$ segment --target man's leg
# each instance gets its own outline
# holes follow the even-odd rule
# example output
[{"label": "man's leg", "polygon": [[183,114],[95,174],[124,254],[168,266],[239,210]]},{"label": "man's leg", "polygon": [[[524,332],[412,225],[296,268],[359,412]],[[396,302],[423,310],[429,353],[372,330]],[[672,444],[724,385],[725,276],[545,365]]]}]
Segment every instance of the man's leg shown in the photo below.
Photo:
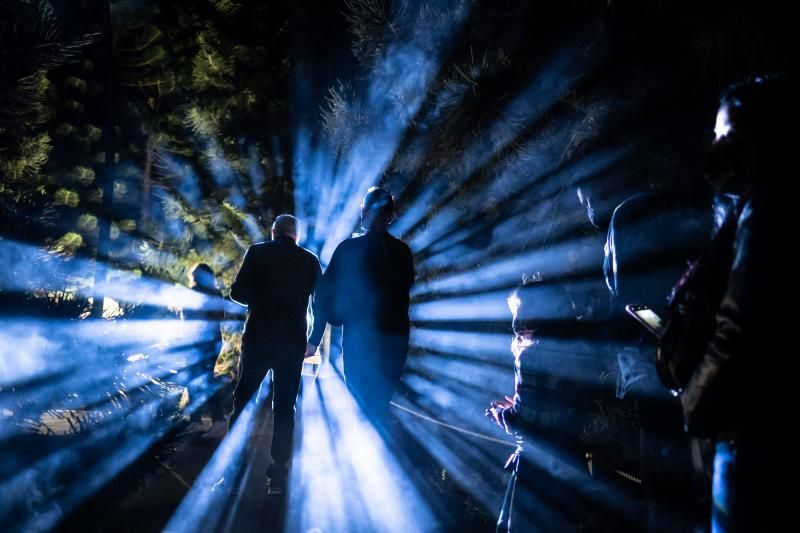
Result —
[{"label": "man's leg", "polygon": [[264,364],[257,364],[252,359],[248,362],[246,356],[243,352],[240,368],[240,375],[238,383],[233,394],[233,411],[229,419],[228,424],[229,430],[232,428],[236,420],[241,414],[253,395],[257,393],[269,367]]},{"label": "man's leg", "polygon": [[355,350],[344,351],[344,359],[343,363],[346,386],[365,417],[371,420],[378,414],[376,394],[385,394],[385,390],[381,390],[380,386],[376,386],[379,380],[375,368],[374,361],[365,361],[360,358],[360,353]]},{"label": "man's leg", "polygon": [[344,348],[344,369],[347,386],[368,419],[379,428],[384,426],[389,416],[391,399],[401,380],[408,349],[408,340],[405,336],[387,335],[378,335],[373,332],[360,332],[347,338],[349,332],[345,332],[347,342]]},{"label": "man's leg", "polygon": [[302,364],[302,357],[297,357],[299,352],[280,354],[282,363],[273,366],[273,432],[271,448],[272,463],[269,468],[267,474],[270,479],[271,488],[285,483],[291,452],[295,418],[295,405],[301,378]]}]

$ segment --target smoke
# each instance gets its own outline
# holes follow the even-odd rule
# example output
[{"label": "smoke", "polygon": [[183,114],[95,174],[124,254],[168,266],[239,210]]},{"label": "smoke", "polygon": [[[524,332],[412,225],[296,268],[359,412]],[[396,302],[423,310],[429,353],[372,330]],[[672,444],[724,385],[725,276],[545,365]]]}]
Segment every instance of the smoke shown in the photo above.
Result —
[{"label": "smoke", "polygon": [[[414,28],[408,32],[399,32],[396,37],[374,61],[359,91],[351,91],[344,85],[332,91],[326,119],[329,124],[337,124],[337,136],[326,143],[316,138],[313,125],[301,124],[296,134],[294,154],[295,200],[298,215],[313,221],[308,223],[315,228],[315,240],[319,242],[320,258],[325,265],[340,241],[350,236],[359,215],[359,204],[368,187],[377,183],[393,157],[403,137],[423,103],[454,35],[469,13],[469,8],[464,3],[451,8],[443,16],[441,25],[414,25],[421,6],[411,3],[393,22],[396,26]],[[296,79],[295,84],[303,84],[303,79]]]}]

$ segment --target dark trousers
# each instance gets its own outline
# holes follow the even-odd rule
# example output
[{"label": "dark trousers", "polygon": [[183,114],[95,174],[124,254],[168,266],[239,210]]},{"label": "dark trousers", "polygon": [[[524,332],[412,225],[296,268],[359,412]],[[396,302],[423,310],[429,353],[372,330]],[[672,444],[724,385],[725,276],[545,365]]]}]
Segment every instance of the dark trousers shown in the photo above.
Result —
[{"label": "dark trousers", "polygon": [[[272,464],[269,469],[285,470],[290,457],[295,416],[295,405],[300,382],[305,344],[270,343],[266,342],[243,342],[240,366],[240,378],[234,393],[234,410],[229,423],[231,427],[252,397],[259,392],[259,388],[267,372],[272,368],[273,374],[272,388],[273,432],[271,448]],[[262,395],[258,401],[266,400]]]},{"label": "dark trousers", "polygon": [[391,399],[400,382],[407,356],[409,341],[407,335],[394,335],[377,332],[371,328],[360,328],[346,325],[343,331],[343,365],[347,386],[368,419],[375,424],[382,425],[388,416]]}]

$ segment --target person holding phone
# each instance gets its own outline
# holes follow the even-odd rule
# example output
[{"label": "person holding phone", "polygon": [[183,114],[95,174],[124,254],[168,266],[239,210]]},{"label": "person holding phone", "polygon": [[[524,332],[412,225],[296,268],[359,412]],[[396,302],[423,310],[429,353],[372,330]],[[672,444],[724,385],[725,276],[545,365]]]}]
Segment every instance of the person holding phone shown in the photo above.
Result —
[{"label": "person holding phone", "polygon": [[688,260],[700,253],[708,239],[711,218],[692,206],[676,206],[672,199],[649,193],[634,195],[617,206],[610,221],[605,252],[604,272],[611,299],[611,334],[620,347],[616,353],[618,366],[617,399],[634,410],[639,428],[639,474],[642,480],[643,508],[641,512],[641,529],[648,531],[694,531],[707,521],[706,500],[710,491],[703,466],[692,462],[692,447],[697,445],[684,431],[680,402],[663,387],[654,362],[658,340],[664,329],[659,317],[664,315],[668,295],[675,279],[684,271]]},{"label": "person holding phone", "polygon": [[[795,521],[793,506],[796,491],[779,488],[797,480],[796,439],[791,436],[798,405],[795,384],[798,377],[797,339],[794,308],[800,299],[800,286],[795,280],[800,244],[791,215],[795,210],[799,191],[796,175],[797,82],[790,77],[766,77],[731,86],[721,98],[705,171],[706,178],[718,194],[731,197],[737,210],[733,212],[729,260],[707,277],[705,287],[720,278],[725,283],[719,303],[714,307],[708,341],[700,345],[700,360],[680,396],[686,427],[695,436],[713,438],[717,446],[714,467],[712,530],[717,531],[786,531]],[[691,271],[676,289],[694,291],[684,301],[703,300],[703,284],[692,283]],[[664,335],[670,336],[670,329],[677,320],[671,320]]]}]

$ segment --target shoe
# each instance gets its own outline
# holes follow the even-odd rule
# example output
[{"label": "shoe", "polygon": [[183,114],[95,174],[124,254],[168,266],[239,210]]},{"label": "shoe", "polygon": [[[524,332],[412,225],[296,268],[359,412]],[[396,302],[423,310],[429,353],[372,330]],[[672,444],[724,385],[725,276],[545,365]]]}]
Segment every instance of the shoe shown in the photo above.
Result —
[{"label": "shoe", "polygon": [[288,472],[286,468],[282,468],[274,464],[272,464],[267,470],[267,491],[269,495],[279,495],[285,493],[286,481],[288,476]]},{"label": "shoe", "polygon": [[267,494],[271,496],[284,495],[286,488],[286,484],[285,479],[281,480],[273,480],[268,477],[267,488]]}]

